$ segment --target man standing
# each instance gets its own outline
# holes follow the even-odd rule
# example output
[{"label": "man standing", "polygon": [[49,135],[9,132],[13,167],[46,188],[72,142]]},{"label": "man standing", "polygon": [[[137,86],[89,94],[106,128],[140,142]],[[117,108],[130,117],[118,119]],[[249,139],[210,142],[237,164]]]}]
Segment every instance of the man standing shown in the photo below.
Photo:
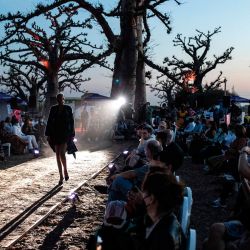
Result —
[{"label": "man standing", "polygon": [[85,105],[84,105],[81,113],[81,132],[85,132],[87,129],[89,119],[89,115],[87,110],[87,106]]}]

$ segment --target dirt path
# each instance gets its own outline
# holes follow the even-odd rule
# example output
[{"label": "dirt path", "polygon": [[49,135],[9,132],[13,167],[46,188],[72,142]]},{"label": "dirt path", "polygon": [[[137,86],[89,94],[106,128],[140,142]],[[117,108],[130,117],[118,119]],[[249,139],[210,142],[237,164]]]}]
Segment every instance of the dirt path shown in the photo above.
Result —
[{"label": "dirt path", "polygon": [[[115,157],[116,154],[126,147],[126,143],[113,144],[109,142],[109,143],[101,146],[99,145],[92,147],[91,150],[78,150],[76,159],[71,155],[67,155],[68,163],[68,169],[70,178],[68,182],[64,182],[64,186],[60,187],[58,185],[59,176],[54,155],[44,158],[35,158],[26,155],[23,159],[28,161],[16,165],[12,167],[8,167],[3,164],[0,168],[1,179],[0,186],[0,198],[1,202],[0,215],[0,228],[2,229],[7,223],[11,221],[19,224],[17,216],[22,213],[27,218],[25,223],[17,227],[19,232],[23,231],[37,220],[48,211],[52,206],[66,197],[72,189],[76,188],[82,182],[90,178],[90,176],[99,170]],[[15,232],[0,242],[0,246],[5,246],[7,242],[14,240],[16,236]],[[32,210],[35,214],[28,216]],[[19,162],[23,160],[20,155]]]},{"label": "dirt path", "polygon": [[[76,161],[72,156],[68,156],[70,180],[60,188],[56,187],[58,180],[58,175],[54,155],[43,158],[34,159],[30,156],[25,156],[22,160],[30,160],[23,163],[19,164],[10,161],[5,165],[1,163],[0,168],[1,179],[0,186],[0,196],[1,200],[0,215],[0,231],[9,220],[18,221],[16,217],[19,213],[26,212],[29,216],[29,211],[36,210],[35,214],[27,218],[28,224],[20,226],[19,231],[24,231],[30,224],[38,219],[56,203],[68,195],[68,193],[80,183],[89,178],[92,174],[105,165],[119,152],[120,152],[128,146],[127,141],[114,144],[98,145],[89,150],[82,150],[77,153]],[[106,175],[104,171],[93,183],[88,186],[83,188],[79,193],[81,196],[81,202],[73,209],[70,204],[63,207],[52,216],[51,216],[40,226],[12,248],[13,249],[86,249],[86,244],[89,237],[102,222],[105,203],[107,197],[95,191],[92,185],[99,184],[105,184],[105,179]],[[214,208],[209,205],[219,192],[220,184],[219,185],[220,178],[215,176],[205,175],[203,170],[202,165],[195,165],[191,163],[190,159],[186,159],[182,168],[177,173],[186,184],[188,186],[192,188],[194,203],[193,203],[191,219],[191,227],[197,229],[197,250],[202,249],[202,242],[207,235],[210,226],[213,222],[224,221],[228,216],[230,212],[230,205],[226,208]],[[7,241],[0,241],[0,247],[6,245]],[[15,238],[15,234],[8,239],[8,241]]]}]

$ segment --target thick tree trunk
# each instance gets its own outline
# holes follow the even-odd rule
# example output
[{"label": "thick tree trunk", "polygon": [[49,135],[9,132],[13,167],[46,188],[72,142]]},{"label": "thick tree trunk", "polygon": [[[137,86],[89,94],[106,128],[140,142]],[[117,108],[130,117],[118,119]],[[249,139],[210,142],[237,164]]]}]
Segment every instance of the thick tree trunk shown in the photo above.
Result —
[{"label": "thick tree trunk", "polygon": [[112,82],[111,95],[111,97],[117,97],[119,95],[120,87],[120,81],[121,63],[122,49],[120,48],[116,53],[114,64],[114,70]]},{"label": "thick tree trunk", "polygon": [[29,103],[29,109],[33,111],[37,111],[38,98],[38,94],[37,89],[35,84],[34,84],[31,89],[30,92],[29,101],[28,105]]},{"label": "thick tree trunk", "polygon": [[128,101],[134,104],[135,89],[136,75],[136,70],[138,57],[137,44],[137,35],[136,18],[134,15],[136,5],[135,0],[123,0],[121,9],[122,13],[121,20],[121,52],[117,52],[116,56],[114,70],[113,81],[111,93],[111,97],[115,97],[119,95],[123,95]]},{"label": "thick tree trunk", "polygon": [[166,92],[167,97],[168,107],[171,107],[174,102],[172,94],[172,88],[169,88]]},{"label": "thick tree trunk", "polygon": [[57,95],[59,91],[58,78],[58,72],[50,72],[49,76],[48,74],[47,85],[47,90],[45,98],[45,103],[43,111],[44,116],[47,118],[50,110],[51,106],[56,104],[56,95]]},{"label": "thick tree trunk", "polygon": [[197,75],[195,80],[194,81],[193,85],[198,89],[199,93],[203,93],[203,89],[202,82],[203,78],[198,75]]},{"label": "thick tree trunk", "polygon": [[141,111],[140,108],[142,105],[146,103],[146,88],[145,69],[145,64],[143,59],[141,55],[143,54],[143,50],[142,33],[142,17],[137,17],[137,24],[138,44],[138,50],[140,51],[137,64],[136,73],[136,80],[135,99],[134,103],[135,115],[135,120],[138,120],[139,112]]}]

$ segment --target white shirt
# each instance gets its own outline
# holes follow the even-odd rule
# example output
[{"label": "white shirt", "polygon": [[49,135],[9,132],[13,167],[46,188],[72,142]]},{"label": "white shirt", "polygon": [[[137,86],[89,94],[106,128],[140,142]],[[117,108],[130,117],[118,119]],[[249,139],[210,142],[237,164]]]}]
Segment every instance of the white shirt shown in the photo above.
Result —
[{"label": "white shirt", "polygon": [[26,135],[22,133],[24,132],[21,131],[21,126],[17,123],[18,124],[14,124],[13,127],[13,134],[18,136],[21,137]]}]

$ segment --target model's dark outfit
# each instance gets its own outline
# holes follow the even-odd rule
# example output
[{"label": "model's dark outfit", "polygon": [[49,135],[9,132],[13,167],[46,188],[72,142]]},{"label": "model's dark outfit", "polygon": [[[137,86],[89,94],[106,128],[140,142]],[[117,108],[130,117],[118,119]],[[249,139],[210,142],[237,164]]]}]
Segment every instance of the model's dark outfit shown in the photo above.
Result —
[{"label": "model's dark outfit", "polygon": [[71,107],[67,105],[63,105],[61,110],[60,108],[59,110],[59,105],[54,105],[56,106],[52,106],[50,111],[45,133],[46,136],[49,136],[54,145],[63,144],[68,142],[70,138],[74,137],[75,136],[73,115]]}]

